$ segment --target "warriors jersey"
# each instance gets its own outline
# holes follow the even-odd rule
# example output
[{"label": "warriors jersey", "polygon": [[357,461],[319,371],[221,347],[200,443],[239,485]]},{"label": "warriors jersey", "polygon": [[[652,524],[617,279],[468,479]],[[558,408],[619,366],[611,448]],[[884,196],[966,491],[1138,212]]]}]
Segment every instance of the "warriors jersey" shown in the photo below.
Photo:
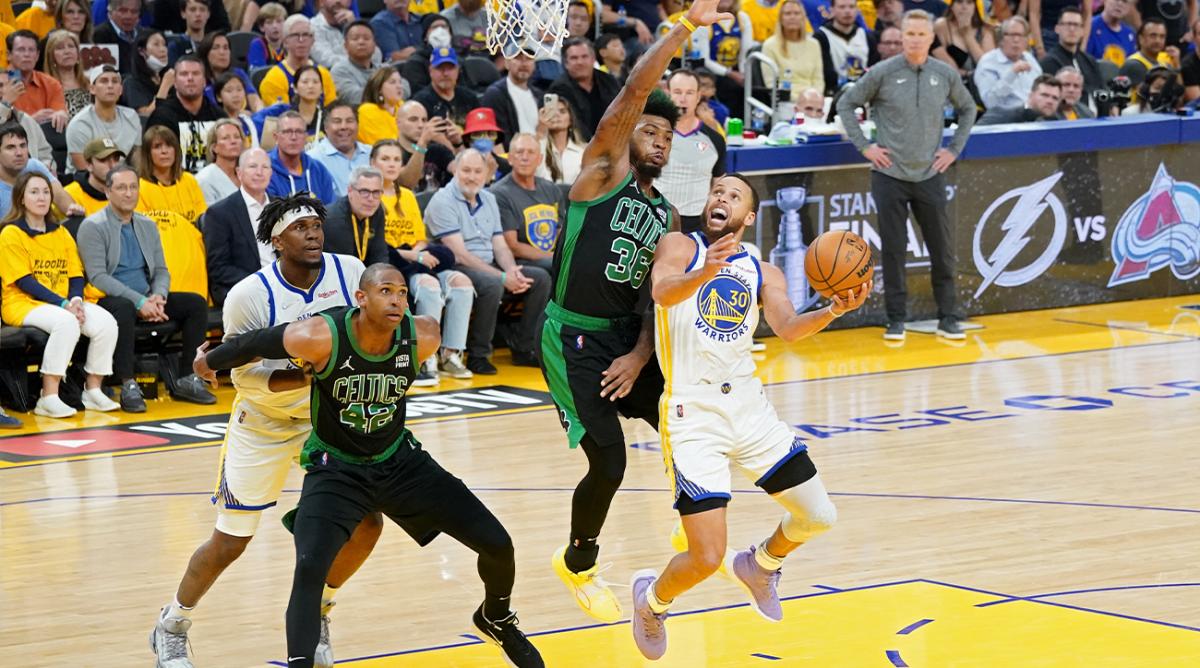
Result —
[{"label": "warriors jersey", "polygon": [[[762,282],[760,262],[743,248],[727,259],[729,265],[703,284],[694,295],[670,307],[656,306],[656,350],[669,392],[671,387],[721,383],[746,380],[753,377],[755,366],[751,356],[752,337],[758,322],[758,303]],[[696,251],[685,272],[703,265],[709,241],[701,232],[695,232],[688,236],[696,243]]]},{"label": "warriors jersey", "polygon": [[662,196],[648,198],[638,186],[631,170],[621,184],[608,193],[588,202],[569,202],[566,226],[559,236],[554,258],[555,276],[554,303],[578,314],[602,318],[620,318],[634,315],[643,285],[648,280],[650,267],[658,241],[668,228],[670,219],[670,206]]},{"label": "warriors jersey", "polygon": [[[311,288],[303,290],[288,283],[282,274],[277,261],[240,281],[229,292],[223,310],[225,339],[250,331],[306,319],[328,309],[353,305],[353,294],[366,267],[359,260],[350,256],[323,253],[320,273]],[[309,419],[309,391],[307,387],[280,392],[272,392],[266,384],[272,370],[298,368],[293,362],[286,360],[264,360],[233,369],[232,377],[241,401],[250,403],[255,410],[266,416],[281,419]]]},{"label": "warriors jersey", "polygon": [[710,26],[711,36],[710,50],[712,59],[726,67],[736,68],[740,59],[743,35],[739,18],[735,16],[734,20],[726,20],[715,23]]}]

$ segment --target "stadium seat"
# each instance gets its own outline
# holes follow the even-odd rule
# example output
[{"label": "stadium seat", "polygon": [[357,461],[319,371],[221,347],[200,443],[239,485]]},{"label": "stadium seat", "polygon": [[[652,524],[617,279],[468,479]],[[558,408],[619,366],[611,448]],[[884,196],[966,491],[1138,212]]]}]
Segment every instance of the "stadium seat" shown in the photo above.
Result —
[{"label": "stadium seat", "polygon": [[231,67],[247,70],[249,66],[247,59],[249,49],[252,43],[256,40],[261,39],[257,33],[251,32],[238,32],[230,32],[227,36],[230,45],[231,53]]},{"label": "stadium seat", "polygon": [[359,15],[361,19],[368,20],[376,14],[384,10],[384,4],[383,0],[359,0],[358,5]]},{"label": "stadium seat", "polygon": [[462,63],[464,73],[467,79],[466,84],[470,87],[480,92],[499,79],[501,75],[493,62],[489,59],[477,56],[467,56]]},{"label": "stadium seat", "polygon": [[263,80],[268,72],[274,65],[265,66],[253,69],[250,73],[251,80],[257,90],[260,88]]},{"label": "stadium seat", "polygon": [[430,190],[425,192],[417,193],[415,196],[420,210],[423,216],[427,206],[432,197],[436,192],[436,190]]}]

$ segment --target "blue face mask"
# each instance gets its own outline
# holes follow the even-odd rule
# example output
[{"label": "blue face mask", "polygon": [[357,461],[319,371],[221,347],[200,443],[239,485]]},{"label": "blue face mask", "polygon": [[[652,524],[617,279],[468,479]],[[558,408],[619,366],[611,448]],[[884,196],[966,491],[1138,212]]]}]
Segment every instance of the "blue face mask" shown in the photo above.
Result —
[{"label": "blue face mask", "polygon": [[473,140],[472,147],[484,155],[491,153],[494,147],[494,140],[484,137]]}]

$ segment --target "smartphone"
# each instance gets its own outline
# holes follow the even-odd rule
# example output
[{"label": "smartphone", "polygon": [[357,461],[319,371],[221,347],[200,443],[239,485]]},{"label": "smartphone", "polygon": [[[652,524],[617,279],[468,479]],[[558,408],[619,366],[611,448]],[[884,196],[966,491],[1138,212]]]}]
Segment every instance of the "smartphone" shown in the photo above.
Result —
[{"label": "smartphone", "polygon": [[545,106],[556,103],[560,100],[558,94],[548,93],[544,95],[543,104]]},{"label": "smartphone", "polygon": [[16,69],[9,69],[8,72],[10,82],[15,83],[21,82],[22,80],[21,72]]}]

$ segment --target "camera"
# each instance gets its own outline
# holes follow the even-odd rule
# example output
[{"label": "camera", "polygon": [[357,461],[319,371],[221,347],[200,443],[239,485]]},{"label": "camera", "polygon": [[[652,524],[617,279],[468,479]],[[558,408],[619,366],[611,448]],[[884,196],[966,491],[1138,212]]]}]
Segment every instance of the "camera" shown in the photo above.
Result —
[{"label": "camera", "polygon": [[1133,84],[1130,78],[1124,75],[1115,77],[1107,83],[1105,88],[1097,90],[1093,93],[1093,100],[1095,104],[1098,118],[1102,118],[1114,115],[1119,115],[1123,109],[1129,105],[1131,101]]}]

